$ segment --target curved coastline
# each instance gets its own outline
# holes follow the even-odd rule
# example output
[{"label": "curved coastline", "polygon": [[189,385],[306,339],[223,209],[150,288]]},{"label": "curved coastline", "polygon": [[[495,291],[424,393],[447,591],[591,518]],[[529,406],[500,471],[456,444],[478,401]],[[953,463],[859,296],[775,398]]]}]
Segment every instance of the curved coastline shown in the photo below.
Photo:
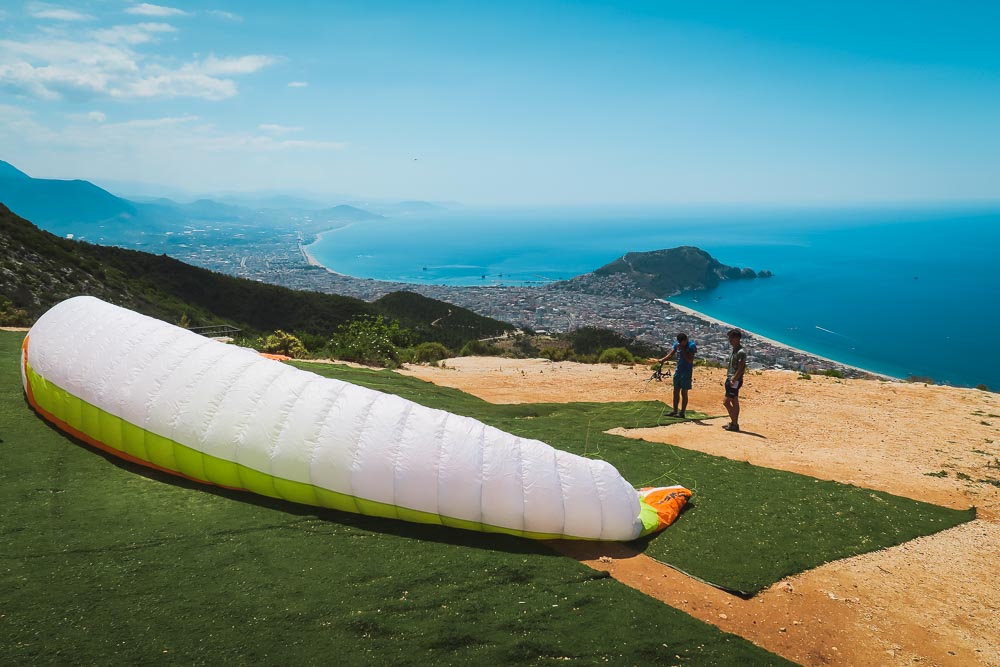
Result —
[{"label": "curved coastline", "polygon": [[351,277],[333,270],[319,262],[315,258],[309,251],[308,248],[317,242],[325,235],[342,229],[345,227],[337,227],[320,232],[316,234],[314,239],[308,243],[304,243],[300,240],[298,246],[303,258],[308,265],[312,267],[321,268],[334,275],[345,277]]},{"label": "curved coastline", "polygon": [[[769,345],[796,354],[813,358],[822,362],[888,381],[903,381],[903,378],[846,363],[789,345],[747,329],[743,329],[752,337]],[[307,244],[299,243],[299,249],[306,263],[310,266],[320,268],[333,275],[350,280],[363,281],[367,283],[380,282],[389,285],[412,285],[416,287],[426,286],[419,283],[412,283],[359,278],[338,272],[322,264],[310,253],[308,248],[326,234],[337,231],[343,228],[334,228],[317,234],[315,240]],[[680,305],[666,299],[656,299],[657,302],[667,307],[673,308],[687,315],[698,319],[706,323],[736,329],[736,325],[720,320],[688,307]],[[463,290],[471,288],[482,289],[482,285],[466,285],[464,286],[449,286],[449,289]]]},{"label": "curved coastline", "polygon": [[739,328],[755,338],[773,346],[793,352],[809,356],[831,364],[844,367],[882,379],[893,381],[904,381],[902,378],[845,363],[831,358],[822,356],[809,351],[794,347],[771,338],[766,337],[754,332],[710,316],[685,306],[680,305],[665,299],[657,299],[657,301],[691,316],[712,324],[730,328]]}]

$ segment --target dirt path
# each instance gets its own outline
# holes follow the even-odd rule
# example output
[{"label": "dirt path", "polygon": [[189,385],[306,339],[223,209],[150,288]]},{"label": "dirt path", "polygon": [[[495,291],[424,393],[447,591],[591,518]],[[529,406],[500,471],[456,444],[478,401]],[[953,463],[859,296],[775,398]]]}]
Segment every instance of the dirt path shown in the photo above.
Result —
[{"label": "dirt path", "polygon": [[[800,379],[799,373],[768,371],[749,374],[741,397],[743,434],[723,431],[724,418],[651,429],[615,430],[622,435],[683,447],[958,508],[979,507],[979,519],[959,527],[878,552],[831,563],[776,584],[750,600],[742,600],[687,577],[620,544],[557,542],[552,546],[664,602],[803,665],[1000,665],[1000,487],[986,480],[1000,480],[1000,402],[997,395],[974,390],[868,380]],[[670,401],[670,383],[645,382],[649,369],[488,358],[464,358],[445,361],[444,367],[412,367],[401,372],[465,391],[496,403],[535,402],[653,400]],[[720,416],[722,373],[719,369],[697,368],[689,409]]]}]

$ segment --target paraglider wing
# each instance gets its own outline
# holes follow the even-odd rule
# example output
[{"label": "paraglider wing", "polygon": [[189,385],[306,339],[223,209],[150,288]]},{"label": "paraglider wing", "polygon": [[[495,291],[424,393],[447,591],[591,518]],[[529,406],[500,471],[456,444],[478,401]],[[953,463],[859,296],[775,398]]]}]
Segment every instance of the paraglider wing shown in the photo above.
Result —
[{"label": "paraglider wing", "polygon": [[655,503],[648,503],[610,464],[559,451],[540,441],[517,437],[470,418],[425,407],[390,394],[319,376],[90,297],[74,297],[51,308],[30,330],[22,348],[22,379],[30,404],[45,418],[88,443],[126,459],[198,481],[307,504],[370,515],[536,538],[628,540],[663,528]]}]

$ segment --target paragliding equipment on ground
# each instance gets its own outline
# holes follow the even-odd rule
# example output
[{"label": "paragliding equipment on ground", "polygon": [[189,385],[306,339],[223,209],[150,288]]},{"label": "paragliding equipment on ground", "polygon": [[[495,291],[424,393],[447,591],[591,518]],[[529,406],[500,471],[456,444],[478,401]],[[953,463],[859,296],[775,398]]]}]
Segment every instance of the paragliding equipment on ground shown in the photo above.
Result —
[{"label": "paragliding equipment on ground", "polygon": [[663,375],[662,371],[663,363],[664,362],[660,362],[657,366],[653,367],[653,372],[649,380],[655,380],[662,383]]},{"label": "paragliding equipment on ground", "polygon": [[664,363],[660,362],[651,368],[653,368],[652,374],[643,383],[642,387],[638,390],[640,394],[643,393],[650,389],[652,381],[662,382],[664,376],[662,370]]},{"label": "paragliding equipment on ground", "polygon": [[90,445],[130,461],[204,483],[347,512],[540,539],[630,540],[659,531],[675,519],[692,493],[680,486],[637,490],[607,461],[574,455],[536,440],[515,436],[471,418],[423,406],[396,396],[311,373],[90,297],[74,297],[54,306],[36,322],[22,343],[21,378],[30,405],[46,420]]}]

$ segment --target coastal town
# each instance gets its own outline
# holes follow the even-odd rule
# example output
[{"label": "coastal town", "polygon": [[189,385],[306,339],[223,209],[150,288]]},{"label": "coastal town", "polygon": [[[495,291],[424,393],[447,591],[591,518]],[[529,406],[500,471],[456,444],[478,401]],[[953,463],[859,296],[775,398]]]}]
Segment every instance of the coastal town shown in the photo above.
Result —
[{"label": "coastal town", "polygon": [[[685,331],[699,346],[699,357],[709,362],[724,362],[730,350],[726,336],[729,325],[664,300],[636,297],[630,283],[618,276],[606,277],[593,291],[580,291],[565,283],[544,284],[536,286],[455,286],[402,283],[357,278],[336,273],[318,264],[308,253],[307,244],[313,240],[312,235],[301,231],[281,230],[256,239],[250,244],[224,244],[215,238],[201,242],[196,237],[183,247],[170,247],[170,254],[183,261],[219,272],[292,288],[348,296],[371,301],[393,292],[405,290],[450,303],[477,313],[537,332],[562,333],[585,327],[597,327],[614,331],[624,336],[665,348],[671,346],[678,331]],[[825,372],[851,377],[873,377],[872,373],[798,350],[747,331],[744,343],[750,352],[752,369],[783,369],[806,373]]]}]

